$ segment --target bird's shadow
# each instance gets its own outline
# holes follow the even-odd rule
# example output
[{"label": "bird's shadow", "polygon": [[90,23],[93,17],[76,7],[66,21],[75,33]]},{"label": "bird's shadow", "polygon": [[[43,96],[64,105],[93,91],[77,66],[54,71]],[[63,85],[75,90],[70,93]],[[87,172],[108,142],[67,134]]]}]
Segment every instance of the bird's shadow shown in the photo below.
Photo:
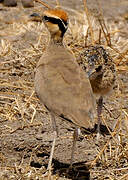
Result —
[{"label": "bird's shadow", "polygon": [[87,166],[85,160],[84,162],[74,163],[72,167],[70,169],[70,164],[63,163],[58,161],[59,160],[53,159],[53,174],[57,174],[60,176],[58,177],[63,177],[68,178],[74,180],[89,180],[90,178],[90,176],[89,167]]},{"label": "bird's shadow", "polygon": [[[52,174],[55,175],[57,174],[59,177],[63,177],[74,180],[90,180],[90,177],[89,166],[86,161],[75,163],[73,164],[72,168],[69,168],[71,164],[63,163],[55,159],[53,159],[52,162]],[[95,133],[97,129],[97,123],[94,128],[90,130],[88,129],[82,129],[82,133],[88,134]],[[104,134],[108,135],[110,134],[106,126],[102,125],[100,127],[101,134],[106,135]],[[46,151],[42,152],[44,153],[36,153],[37,157],[48,157],[45,159],[49,159],[49,153]],[[41,168],[42,167],[42,163],[38,163],[38,162],[31,161],[30,165],[33,167],[37,168]],[[48,165],[47,162],[47,161],[48,160],[44,161],[43,166],[45,166],[46,169]],[[111,128],[110,130],[112,131]]]},{"label": "bird's shadow", "polygon": [[[74,180],[90,180],[90,177],[89,166],[86,165],[86,161],[81,162],[77,163],[74,163],[72,166],[72,168],[70,168],[70,164],[64,163],[61,162],[53,158],[52,163],[52,174],[54,175],[58,175],[59,177],[63,177]],[[42,166],[42,164],[40,163],[34,162],[36,161],[31,161],[30,166],[37,168],[41,168]],[[40,153],[39,152],[38,157],[45,157],[45,156],[49,158],[49,153],[46,153],[42,152],[44,153]],[[43,165],[47,169],[48,164],[46,163],[48,162],[44,162]]]},{"label": "bird's shadow", "polygon": [[[109,129],[108,131],[108,128],[104,125],[102,123],[100,126],[100,133],[103,135],[110,135],[110,133],[112,130],[109,126]],[[99,125],[95,124],[95,128],[94,126],[95,132],[97,131],[97,126]],[[111,131],[109,132],[109,131],[110,130]]]},{"label": "bird's shadow", "polygon": [[[96,123],[94,127],[95,128],[89,129],[81,128],[81,132],[84,134],[90,134],[97,133],[97,129],[98,125]],[[106,135],[110,135],[110,133],[113,130],[109,127],[109,130],[108,130],[108,129],[105,125],[101,124],[100,125],[100,133],[105,136]],[[111,131],[109,132],[109,131],[110,130]]]}]

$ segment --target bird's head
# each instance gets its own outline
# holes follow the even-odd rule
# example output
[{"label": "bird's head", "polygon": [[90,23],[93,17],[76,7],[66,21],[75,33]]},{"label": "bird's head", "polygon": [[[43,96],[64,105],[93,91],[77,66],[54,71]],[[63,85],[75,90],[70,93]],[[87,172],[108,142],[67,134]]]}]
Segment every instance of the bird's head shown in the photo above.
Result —
[{"label": "bird's head", "polygon": [[44,11],[43,16],[43,21],[45,25],[49,31],[51,35],[51,39],[52,38],[57,41],[58,39],[58,41],[62,39],[63,39],[63,37],[67,29],[68,25],[68,16],[66,12],[62,10],[58,9],[52,9]]}]

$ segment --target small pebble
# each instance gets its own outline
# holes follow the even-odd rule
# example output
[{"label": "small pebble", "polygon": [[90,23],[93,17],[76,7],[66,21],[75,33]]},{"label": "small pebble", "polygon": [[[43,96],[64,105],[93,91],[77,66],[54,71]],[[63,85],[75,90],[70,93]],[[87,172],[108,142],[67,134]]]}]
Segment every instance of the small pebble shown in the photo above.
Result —
[{"label": "small pebble", "polygon": [[13,7],[17,6],[17,0],[4,0],[3,4],[5,5],[3,6]]},{"label": "small pebble", "polygon": [[23,7],[26,8],[34,7],[34,1],[32,0],[21,0]]}]

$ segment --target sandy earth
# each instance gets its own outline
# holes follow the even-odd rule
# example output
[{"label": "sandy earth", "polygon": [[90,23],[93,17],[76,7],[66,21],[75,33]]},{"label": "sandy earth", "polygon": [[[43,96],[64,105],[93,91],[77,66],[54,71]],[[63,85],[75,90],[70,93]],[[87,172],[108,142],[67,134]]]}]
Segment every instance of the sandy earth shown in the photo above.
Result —
[{"label": "sandy earth", "polygon": [[[34,74],[36,65],[45,48],[48,41],[48,35],[44,26],[39,23],[29,21],[29,15],[33,12],[40,12],[41,6],[37,3],[35,8],[28,9],[24,9],[20,6],[13,8],[8,8],[0,5],[0,79],[0,150],[0,179],[12,179],[16,180],[23,179],[48,179],[48,177],[43,178],[42,174],[46,172],[53,137],[53,133],[48,112],[40,103],[35,94],[33,94],[34,86]],[[122,61],[117,67],[118,82],[119,84],[118,89],[111,96],[106,98],[105,105],[107,109],[103,109],[103,118],[111,130],[117,121],[117,125],[113,139],[110,134],[103,134],[98,142],[95,133],[86,133],[83,129],[78,141],[76,150],[73,169],[68,171],[70,161],[72,142],[72,136],[74,128],[72,124],[61,119],[57,118],[57,124],[59,131],[59,136],[57,139],[54,155],[53,164],[53,175],[50,179],[69,180],[67,179],[80,180],[92,180],[96,179],[101,180],[107,179],[114,180],[128,180],[128,95],[128,55],[124,56]],[[123,44],[119,47],[119,51],[123,53],[127,49],[128,33],[126,29],[128,29],[128,1],[111,0],[107,1],[105,0],[100,4],[103,9],[103,14],[108,24],[113,21],[120,30],[120,41]],[[73,1],[65,1],[60,4],[69,12],[71,19],[75,9],[79,12],[81,12],[83,8],[82,1],[77,3]],[[77,56],[77,46],[74,42],[78,40],[77,38],[72,41],[70,33],[65,38],[66,42]],[[96,1],[93,0],[87,4],[90,10],[95,13],[95,8],[97,8]],[[121,58],[117,52],[112,53],[115,62],[120,60]],[[117,45],[122,44],[117,41]],[[97,158],[99,152],[101,156]],[[51,1],[48,1],[50,6]]]}]

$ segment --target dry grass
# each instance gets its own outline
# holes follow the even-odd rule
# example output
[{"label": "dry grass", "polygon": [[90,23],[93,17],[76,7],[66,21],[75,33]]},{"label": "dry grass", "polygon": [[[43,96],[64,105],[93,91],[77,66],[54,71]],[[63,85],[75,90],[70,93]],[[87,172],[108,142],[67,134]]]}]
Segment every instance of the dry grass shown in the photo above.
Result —
[{"label": "dry grass", "polygon": [[[48,41],[47,32],[43,24],[27,21],[21,21],[8,24],[2,23],[0,31],[2,35],[0,38],[0,91],[0,124],[5,123],[4,129],[1,133],[1,137],[6,137],[6,134],[15,133],[18,129],[22,130],[27,127],[43,125],[42,122],[35,118],[37,112],[47,113],[46,109],[40,105],[39,101],[34,93],[34,71],[38,60],[42,55]],[[73,11],[74,15],[74,19],[72,16],[69,26],[69,29],[65,37],[65,41],[75,54],[78,59],[80,49],[81,50],[92,43],[92,38],[95,43],[99,43],[105,46],[110,52],[117,67],[117,73],[121,78],[123,74],[127,82],[128,58],[128,41],[125,37],[125,33],[127,34],[128,25],[124,19],[120,18],[118,23],[108,22],[107,19],[100,21],[92,14],[89,16],[92,26],[93,31],[90,31],[87,18],[84,12],[79,12]],[[118,109],[119,114],[115,124],[113,132],[110,132],[110,136],[105,144],[98,149],[97,155],[91,163],[91,168],[90,170],[93,177],[105,178],[106,177],[111,180],[116,180],[114,179],[123,180],[128,179],[128,112],[128,97],[127,84],[123,81],[119,79],[119,89],[109,100],[112,98],[114,106]],[[31,167],[28,163],[28,167],[24,166],[21,161],[21,165],[9,166],[1,166],[0,173],[0,178],[5,178],[9,174],[10,179],[16,179],[20,177],[24,179],[41,179],[45,167],[38,169]],[[1,152],[0,156],[1,162],[5,161],[6,157]],[[103,117],[104,123],[106,123],[106,117],[111,117],[107,112]],[[19,122],[18,126],[14,127],[7,124],[12,124],[15,122]],[[57,175],[53,179],[60,179]],[[107,32],[104,26],[105,24],[107,27]],[[106,108],[111,109],[111,105]],[[6,124],[5,122],[11,122]],[[98,162],[99,166],[96,166]]]}]

